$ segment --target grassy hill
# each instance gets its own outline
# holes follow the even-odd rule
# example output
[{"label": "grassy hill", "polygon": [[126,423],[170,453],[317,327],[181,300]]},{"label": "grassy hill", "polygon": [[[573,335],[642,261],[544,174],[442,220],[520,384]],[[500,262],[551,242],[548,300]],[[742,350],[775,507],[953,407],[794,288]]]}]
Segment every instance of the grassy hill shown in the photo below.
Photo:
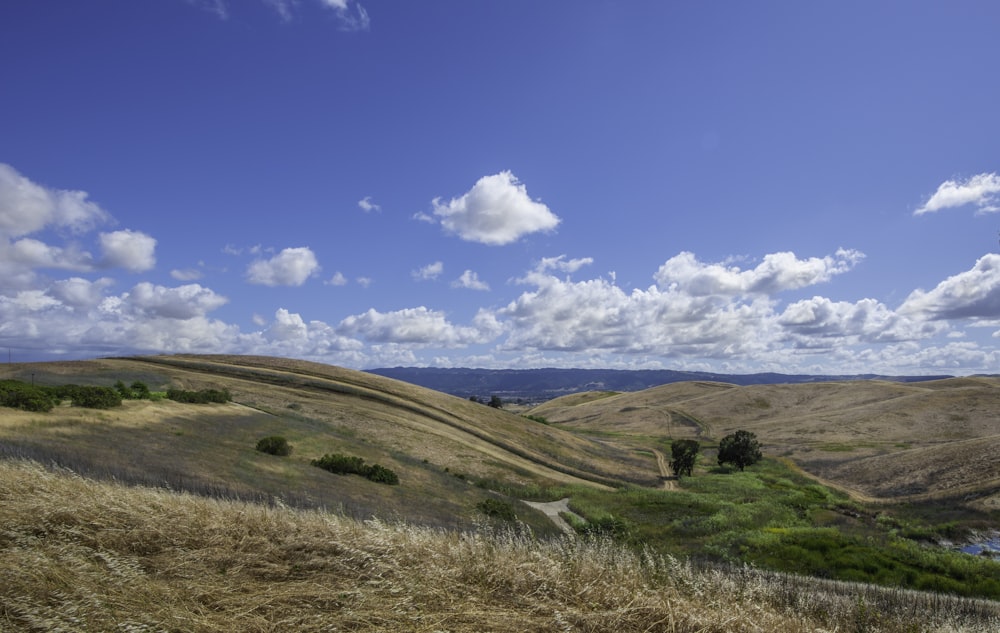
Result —
[{"label": "grassy hill", "polygon": [[[380,376],[302,361],[243,356],[171,356],[0,366],[0,379],[15,378],[41,385],[145,382],[151,389],[227,389],[233,398],[228,404],[185,404],[164,400],[126,400],[120,408],[92,410],[62,404],[46,414],[0,408],[0,508],[1,584],[14,589],[0,600],[0,630],[272,630],[617,630],[628,631],[995,630],[1000,605],[978,597],[1000,598],[1000,563],[949,551],[939,543],[999,525],[994,423],[1000,381],[980,377],[908,384],[875,381],[742,387],[716,382],[677,383],[633,393],[593,392],[558,398],[528,412],[532,419]],[[743,474],[716,467],[712,451],[721,436],[738,428],[752,430],[763,440],[766,459]],[[329,452],[355,456],[398,473],[399,486],[325,472],[309,462]],[[704,452],[691,478],[664,482],[661,470],[672,439],[697,438]],[[568,519],[584,537],[568,541],[545,515],[520,500],[551,501],[570,498]],[[286,437],[294,450],[283,458],[254,450],[258,439],[274,434]],[[517,524],[483,514],[486,500],[516,511]],[[967,596],[961,599],[901,590],[910,587]]]}]

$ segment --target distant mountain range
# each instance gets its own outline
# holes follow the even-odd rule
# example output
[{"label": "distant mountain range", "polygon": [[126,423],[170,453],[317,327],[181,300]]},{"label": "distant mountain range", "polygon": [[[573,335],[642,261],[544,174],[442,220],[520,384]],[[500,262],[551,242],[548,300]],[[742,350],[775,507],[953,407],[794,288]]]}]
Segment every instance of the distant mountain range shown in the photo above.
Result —
[{"label": "distant mountain range", "polygon": [[637,391],[665,384],[686,381],[712,381],[741,385],[764,384],[785,384],[853,380],[883,380],[899,382],[914,382],[947,378],[952,377],[947,375],[919,376],[887,376],[872,374],[850,375],[793,375],[776,373],[730,374],[665,370],[562,369],[556,368],[527,369],[523,370],[455,368],[397,367],[372,369],[367,372],[466,398],[474,396],[487,399],[494,394],[506,400],[523,400],[529,402],[539,402],[563,395],[586,391],[611,391],[622,392]]}]

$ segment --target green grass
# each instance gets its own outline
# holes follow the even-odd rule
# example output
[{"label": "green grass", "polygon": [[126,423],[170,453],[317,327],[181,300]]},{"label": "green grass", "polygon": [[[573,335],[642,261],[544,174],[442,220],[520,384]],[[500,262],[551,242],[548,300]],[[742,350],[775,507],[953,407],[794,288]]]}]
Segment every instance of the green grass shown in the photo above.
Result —
[{"label": "green grass", "polygon": [[751,564],[762,568],[845,581],[856,581],[969,596],[1000,598],[1000,563],[925,544],[928,539],[954,535],[958,529],[954,522],[936,525],[913,513],[899,519],[866,511],[843,494],[819,485],[776,460],[767,459],[743,472],[727,472],[717,469],[681,480],[679,490],[669,491],[632,487],[610,492],[580,487],[561,491],[571,497],[570,508],[590,523],[599,524],[613,519],[625,526],[618,539],[638,549],[648,548],[658,553],[728,564]]}]

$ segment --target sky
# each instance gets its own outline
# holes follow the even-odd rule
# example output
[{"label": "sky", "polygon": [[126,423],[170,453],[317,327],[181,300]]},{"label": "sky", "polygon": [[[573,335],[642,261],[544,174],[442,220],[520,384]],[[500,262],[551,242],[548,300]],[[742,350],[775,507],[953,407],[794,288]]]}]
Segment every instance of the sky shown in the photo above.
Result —
[{"label": "sky", "polygon": [[307,359],[358,369],[398,366],[514,368],[564,367],[832,374],[965,374],[1000,373],[1000,4],[983,1],[693,2],[577,0],[5,0],[0,6],[0,348],[13,362],[164,353],[260,354]]}]

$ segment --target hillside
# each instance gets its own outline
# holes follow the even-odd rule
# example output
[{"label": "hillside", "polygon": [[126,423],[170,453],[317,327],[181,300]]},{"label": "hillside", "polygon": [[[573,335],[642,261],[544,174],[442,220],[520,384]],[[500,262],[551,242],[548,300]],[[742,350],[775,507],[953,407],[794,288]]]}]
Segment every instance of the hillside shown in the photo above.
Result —
[{"label": "hillside", "polygon": [[[237,356],[163,356],[1,366],[0,379],[16,378],[39,385],[145,383],[152,389],[227,390],[233,400],[224,404],[185,404],[169,400],[124,400],[122,406],[100,411],[62,404],[46,414],[0,408],[0,455],[7,501],[37,494],[20,472],[45,465],[54,490],[85,484],[95,498],[122,497],[153,514],[170,511],[177,492],[193,493],[191,526],[208,526],[210,513],[261,513],[294,532],[319,517],[303,541],[291,533],[260,559],[254,551],[285,527],[255,527],[252,536],[212,531],[206,538],[232,539],[237,550],[184,556],[223,556],[222,570],[248,573],[246,596],[262,596],[260,583],[276,577],[299,592],[298,581],[330,583],[329,575],[309,576],[315,535],[327,528],[362,535],[364,557],[343,562],[350,573],[372,581],[432,554],[425,547],[460,548],[464,533],[483,547],[461,560],[439,554],[426,576],[457,574],[477,604],[451,602],[442,617],[457,624],[440,630],[481,630],[491,615],[539,604],[538,630],[562,630],[551,610],[573,615],[578,630],[661,630],[606,584],[598,589],[616,596],[581,605],[561,590],[540,600],[506,571],[467,571],[468,556],[507,556],[527,573],[586,592],[571,577],[583,566],[635,565],[642,589],[629,585],[645,615],[692,605],[711,614],[708,619],[685,614],[694,630],[750,630],[742,612],[714,629],[709,625],[726,607],[700,602],[714,587],[747,586],[746,572],[721,571],[750,564],[759,569],[991,599],[1000,599],[1000,562],[955,551],[952,542],[976,543],[1000,525],[995,423],[1000,381],[991,377],[919,382],[859,381],[743,386],[711,381],[673,383],[635,392],[596,391],[562,396],[520,415],[370,373],[287,359]],[[801,606],[792,596],[817,589],[827,612],[789,619],[785,630],[863,630],[869,591],[920,621],[927,594],[900,595],[865,585],[836,588],[817,580],[768,575],[753,574],[754,591],[771,592],[761,616],[779,622]],[[149,524],[133,515],[81,519],[84,509],[62,500],[23,519],[16,538],[5,532],[4,553],[21,555],[42,544],[22,535],[59,533],[70,549],[105,542],[101,526]],[[753,430],[764,443],[765,460],[741,473],[715,465],[714,448],[722,436],[736,429]],[[327,472],[311,461],[335,452],[397,473],[398,486]],[[127,527],[141,544],[139,553],[125,548],[111,557],[145,570],[157,567],[145,552],[174,551],[173,522],[169,534]],[[672,439],[696,438],[703,452],[691,476],[677,481],[667,470]],[[294,448],[290,456],[278,457],[254,450],[260,437],[285,436]],[[284,603],[255,628],[269,631],[306,613]],[[411,591],[399,599],[434,614],[438,597]],[[707,588],[691,594],[671,576],[683,568]],[[488,602],[479,583],[509,593],[518,606]],[[356,593],[368,607],[386,598],[381,585]],[[558,507],[577,545],[545,514]],[[548,565],[558,558],[559,578],[542,575],[529,560]],[[645,602],[649,586],[681,602]],[[383,620],[352,620],[354,630],[378,630]],[[229,598],[226,609],[272,612]],[[467,622],[447,613],[487,611]],[[49,607],[63,588],[41,590]],[[977,603],[976,612],[996,613],[996,602]],[[383,559],[379,573],[364,567],[374,557]],[[367,541],[393,541],[390,554]],[[169,570],[157,582],[180,583]],[[109,555],[102,545],[83,558]],[[12,567],[2,573],[29,583]],[[6,614],[32,611],[16,604]],[[156,489],[127,491],[121,484]]]},{"label": "hillside", "polygon": [[[234,401],[226,405],[187,405],[171,402],[126,401],[121,409],[98,411],[63,406],[45,415],[7,409],[0,412],[0,451],[64,464],[82,472],[197,491],[222,491],[248,498],[279,499],[291,505],[338,508],[355,516],[397,517],[432,525],[469,525],[478,520],[475,505],[494,490],[509,486],[577,484],[604,487],[627,481],[646,483],[657,480],[656,463],[650,457],[610,446],[500,410],[378,376],[314,363],[259,357],[187,356],[108,359],[80,362],[1,366],[0,378],[17,377],[40,384],[87,383],[108,385],[140,379],[155,389],[171,385],[187,389],[228,388]],[[381,486],[356,477],[334,477],[309,465],[310,460],[331,452],[354,455],[397,471],[407,485]],[[290,458],[280,459],[253,450],[258,439],[270,435],[284,435],[294,447]]]},{"label": "hillside", "polygon": [[740,428],[754,432],[771,455],[787,458],[811,474],[868,500],[892,501],[960,498],[960,502],[987,509],[1000,509],[1000,453],[996,449],[1000,428],[995,414],[1000,408],[1000,378],[977,377],[910,383],[875,381],[824,382],[811,384],[738,386],[724,383],[695,382],[671,384],[634,393],[577,395],[552,400],[529,411],[560,427],[597,437],[612,431],[625,436],[717,439]]}]

